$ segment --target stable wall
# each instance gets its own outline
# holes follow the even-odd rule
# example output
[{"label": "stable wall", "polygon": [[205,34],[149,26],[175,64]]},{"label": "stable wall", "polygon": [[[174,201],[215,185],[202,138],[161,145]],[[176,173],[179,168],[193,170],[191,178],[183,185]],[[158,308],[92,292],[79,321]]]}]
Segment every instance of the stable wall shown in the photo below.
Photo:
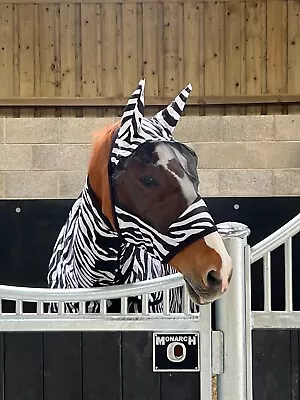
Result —
[{"label": "stable wall", "polygon": [[[269,115],[271,116],[241,116],[183,117],[176,130],[176,138],[188,144],[196,150],[199,159],[200,193],[205,197],[225,197],[242,196],[249,197],[300,196],[300,116]],[[82,189],[86,172],[93,132],[112,122],[114,118],[1,118],[0,123],[0,198],[12,199],[33,198],[76,198]]]}]

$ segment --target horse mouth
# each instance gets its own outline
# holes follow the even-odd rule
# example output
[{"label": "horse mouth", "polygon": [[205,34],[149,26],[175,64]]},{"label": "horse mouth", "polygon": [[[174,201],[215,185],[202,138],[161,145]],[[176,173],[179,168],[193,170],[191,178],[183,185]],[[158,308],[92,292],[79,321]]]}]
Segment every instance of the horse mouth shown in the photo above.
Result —
[{"label": "horse mouth", "polygon": [[189,295],[194,303],[198,304],[199,305],[205,305],[210,304],[216,300],[221,296],[221,292],[220,294],[215,293],[211,295],[206,291],[208,290],[200,286],[195,286],[188,278],[184,277],[184,279]]}]

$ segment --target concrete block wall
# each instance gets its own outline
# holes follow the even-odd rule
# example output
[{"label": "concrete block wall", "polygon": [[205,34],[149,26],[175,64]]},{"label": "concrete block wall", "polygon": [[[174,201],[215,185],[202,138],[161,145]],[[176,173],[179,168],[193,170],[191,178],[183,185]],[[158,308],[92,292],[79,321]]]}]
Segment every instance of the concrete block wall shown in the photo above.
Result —
[{"label": "concrete block wall", "polygon": [[[205,197],[214,196],[300,196],[300,115],[284,116],[279,115],[273,116],[246,116],[186,117],[182,118],[176,130],[175,137],[193,148],[197,152],[199,160],[200,193]],[[92,133],[113,122],[113,118],[4,118],[0,119],[0,199],[29,198],[76,198],[83,186],[88,162]]]}]

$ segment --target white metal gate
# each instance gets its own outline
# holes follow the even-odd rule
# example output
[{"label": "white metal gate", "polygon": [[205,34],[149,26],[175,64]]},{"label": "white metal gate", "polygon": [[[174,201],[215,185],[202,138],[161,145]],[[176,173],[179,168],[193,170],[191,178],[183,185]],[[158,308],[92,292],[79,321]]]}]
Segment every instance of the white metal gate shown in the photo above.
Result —
[{"label": "white metal gate", "polygon": [[[248,227],[242,224],[230,222],[217,225],[219,231],[232,258],[234,271],[229,293],[216,303],[216,332],[211,330],[211,307],[207,305],[200,308],[200,313],[193,313],[190,309],[190,301],[181,275],[179,274],[140,283],[96,289],[76,289],[64,290],[24,288],[0,285],[0,331],[87,331],[91,330],[106,331],[161,331],[166,332],[191,331],[200,333],[200,369],[201,385],[200,390],[201,400],[207,400],[212,398],[211,378],[213,373],[218,375],[218,400],[252,400],[252,354],[251,331],[255,328],[300,328],[300,313],[293,311],[292,292],[292,237],[300,231],[300,214],[287,224],[251,249],[247,243]],[[286,312],[276,312],[271,310],[271,284],[270,273],[271,263],[270,252],[284,244],[285,248]],[[251,286],[250,271],[251,265],[261,257],[264,261],[264,277],[265,307],[263,312],[251,312]],[[169,309],[169,290],[183,285],[184,295],[183,313],[171,313]],[[164,308],[162,313],[154,314],[148,312],[148,301],[149,293],[163,291]],[[142,296],[142,312],[133,314],[127,312],[128,297]],[[107,309],[107,302],[113,299],[121,299],[121,313],[110,314]],[[85,302],[99,300],[101,305],[99,314],[91,314],[86,312]],[[65,302],[79,302],[78,313],[68,314],[63,311]],[[51,302],[58,302],[58,314],[47,314],[44,306]],[[8,300],[14,303],[14,312],[7,313],[2,310],[2,304]],[[34,308],[34,312],[26,312],[24,307],[29,302]]]}]

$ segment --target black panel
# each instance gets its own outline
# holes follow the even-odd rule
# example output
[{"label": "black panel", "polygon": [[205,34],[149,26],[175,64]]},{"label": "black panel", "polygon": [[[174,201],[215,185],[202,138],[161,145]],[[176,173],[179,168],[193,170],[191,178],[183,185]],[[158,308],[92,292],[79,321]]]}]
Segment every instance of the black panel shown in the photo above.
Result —
[{"label": "black panel", "polygon": [[[1,223],[0,242],[1,265],[0,266],[0,282],[3,284],[42,287],[46,286],[46,280],[47,268],[55,240],[61,227],[66,219],[73,200],[11,200],[0,200],[0,219]],[[22,211],[18,213],[15,211],[18,206]]]},{"label": "black panel", "polygon": [[10,333],[12,332],[4,334],[5,344],[5,365],[4,369],[5,389],[5,400],[36,400],[43,399],[43,364],[42,341],[42,333]]},{"label": "black panel", "polygon": [[82,400],[82,375],[81,338],[81,332],[47,332],[44,335],[44,400]]},{"label": "black panel", "polygon": [[0,400],[4,400],[5,396],[4,387],[4,333],[0,333],[0,372],[1,370],[0,377]]},{"label": "black panel", "polygon": [[122,332],[122,361],[123,383],[123,395],[122,400],[159,400],[160,392],[160,373],[152,373],[152,333],[146,332]]},{"label": "black panel", "polygon": [[254,400],[295,400],[299,398],[298,365],[298,352],[293,345],[296,339],[295,333],[287,330],[271,330],[273,331],[255,330],[253,334],[254,347],[253,352],[254,396]]},{"label": "black panel", "polygon": [[101,399],[118,400],[122,399],[121,359],[121,332],[84,332],[82,335],[82,361],[83,383],[83,395],[82,400],[97,400]]},{"label": "black panel", "polygon": [[174,399],[187,400],[196,400],[200,399],[200,382],[199,377],[201,376],[197,373],[165,373],[161,375],[161,400],[170,400]]}]

